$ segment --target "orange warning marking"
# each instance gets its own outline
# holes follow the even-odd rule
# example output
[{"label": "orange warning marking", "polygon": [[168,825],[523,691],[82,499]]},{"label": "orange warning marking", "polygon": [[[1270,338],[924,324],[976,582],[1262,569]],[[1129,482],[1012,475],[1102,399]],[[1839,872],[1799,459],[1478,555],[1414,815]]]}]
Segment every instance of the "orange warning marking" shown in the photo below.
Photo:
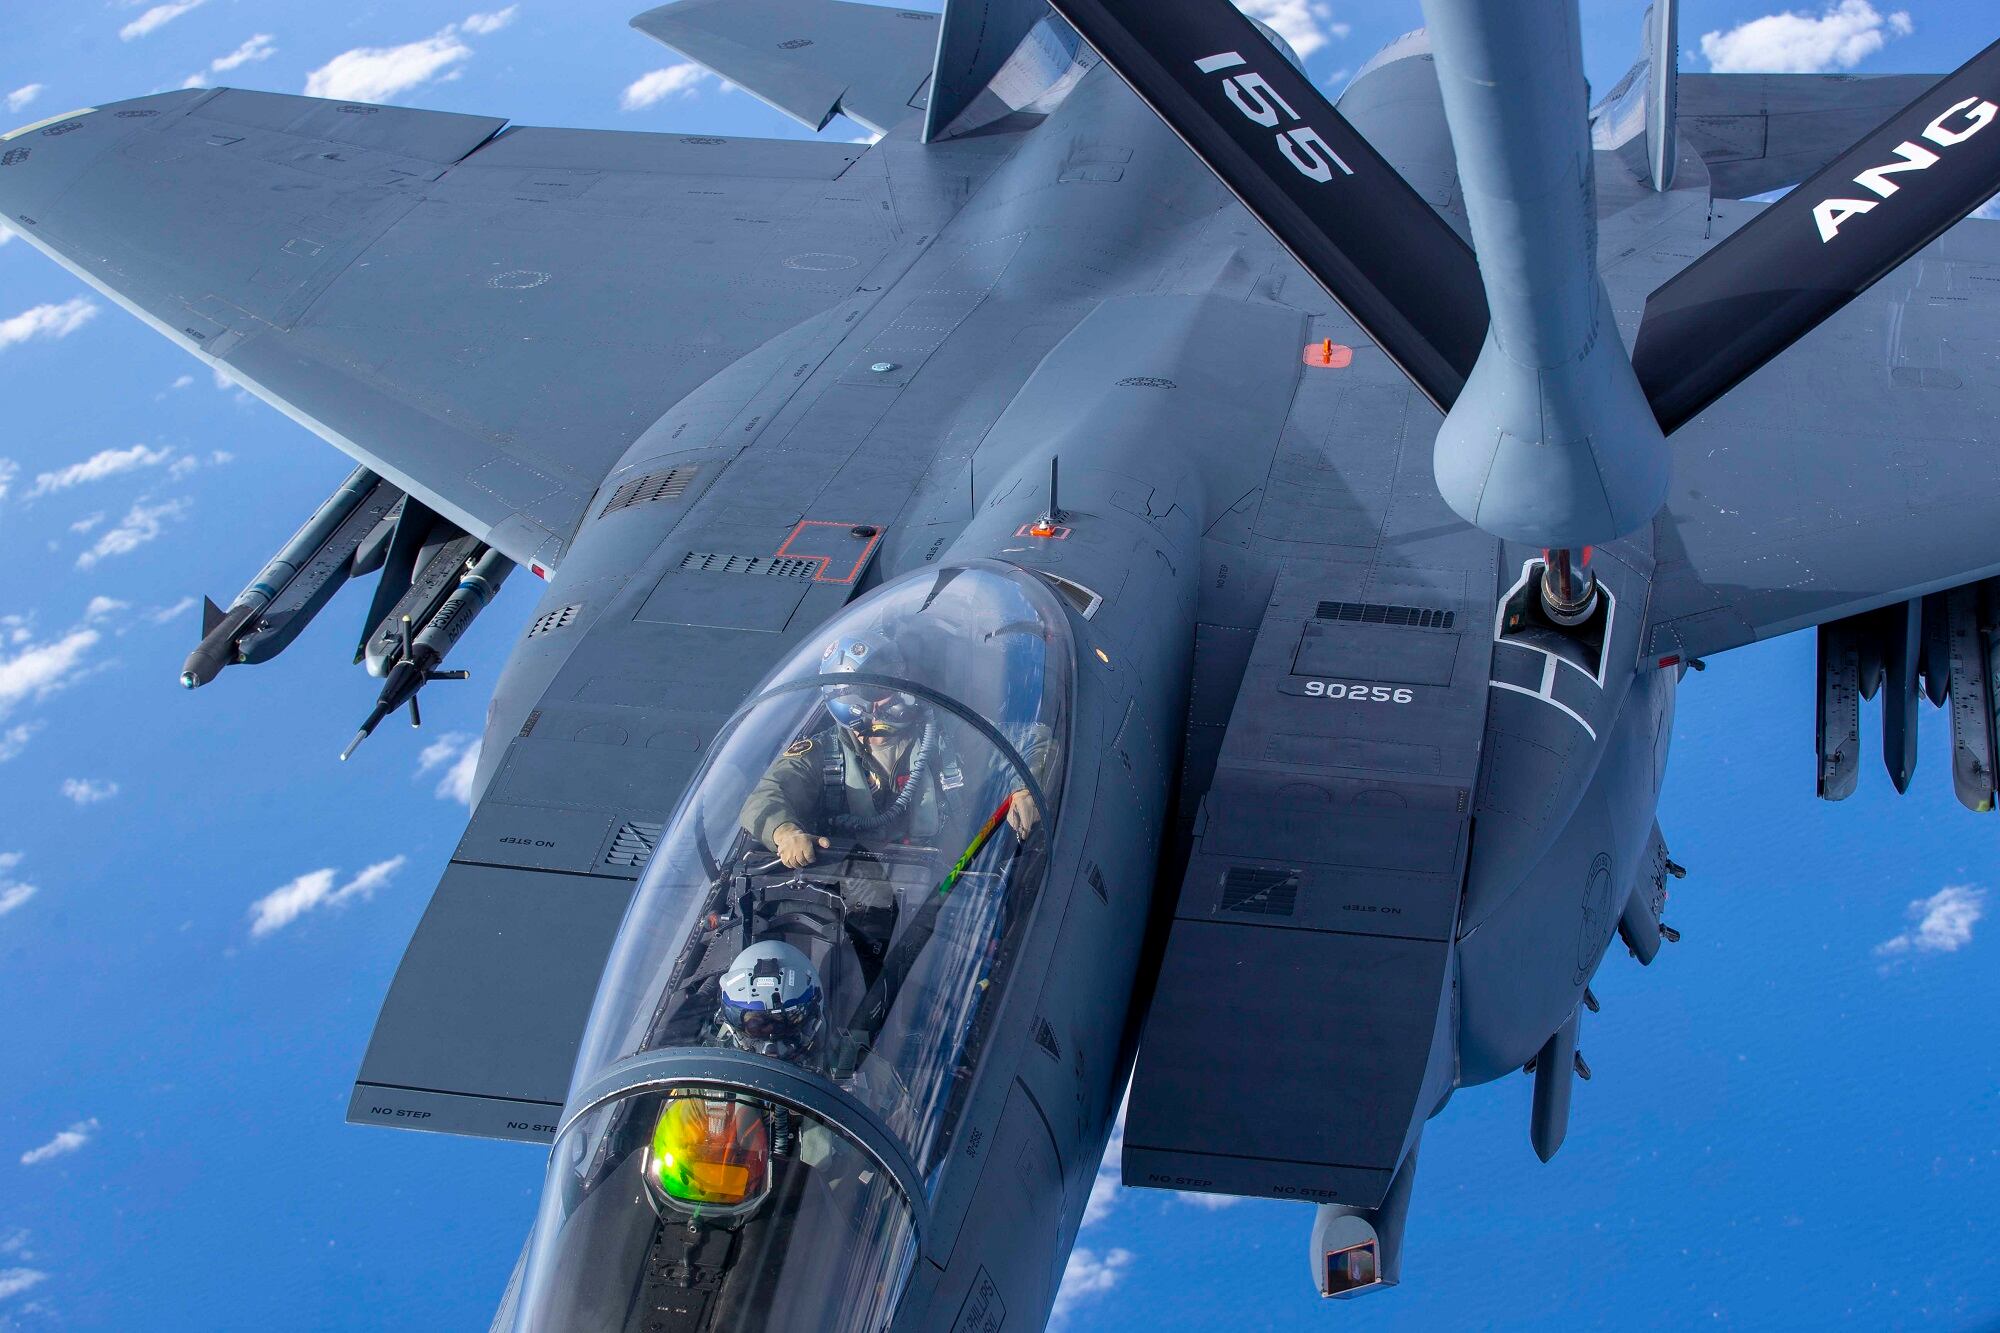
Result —
[{"label": "orange warning marking", "polygon": [[[775,554],[775,558],[815,559],[821,563],[819,571],[814,577],[814,582],[850,584],[858,577],[881,538],[881,529],[877,526],[853,558],[852,566],[839,574],[834,569],[835,560],[845,561],[859,539],[854,534],[855,528],[874,525],[816,520],[803,520],[795,527]],[[830,540],[827,533],[807,534],[808,529],[840,529],[840,540]]]}]

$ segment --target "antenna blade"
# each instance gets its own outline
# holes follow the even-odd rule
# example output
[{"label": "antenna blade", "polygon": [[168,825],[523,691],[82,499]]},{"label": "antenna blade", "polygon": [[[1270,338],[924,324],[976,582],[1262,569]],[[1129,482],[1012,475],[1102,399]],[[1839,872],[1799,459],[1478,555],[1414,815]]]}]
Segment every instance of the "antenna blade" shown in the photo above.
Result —
[{"label": "antenna blade", "polygon": [[1488,322],[1485,298],[1473,252],[1304,75],[1226,0],[1050,0],[1054,6],[1441,411],[1450,408],[1478,356]]},{"label": "antenna blade", "polygon": [[1992,98],[2000,83],[2000,42],[1996,42],[1880,125],[1848,151],[1650,294],[1632,355],[1638,377],[1663,432],[1677,429],[1976,209],[2000,188],[2000,108]]}]

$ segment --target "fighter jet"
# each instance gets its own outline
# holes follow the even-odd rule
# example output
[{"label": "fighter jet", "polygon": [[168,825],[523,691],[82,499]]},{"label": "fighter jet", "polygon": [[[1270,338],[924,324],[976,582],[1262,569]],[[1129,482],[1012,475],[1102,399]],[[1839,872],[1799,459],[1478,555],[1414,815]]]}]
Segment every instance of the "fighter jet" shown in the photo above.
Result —
[{"label": "fighter jet", "polygon": [[[1679,679],[1709,656],[1780,633],[1817,631],[1819,794],[1840,800],[1859,779],[1861,699],[1880,696],[1884,761],[1899,788],[1915,763],[1917,697],[1950,706],[1958,799],[1992,809],[2000,616],[2000,226],[1963,219],[2000,185],[2000,45],[1945,78],[1678,74],[1675,9],[1655,4],[1632,72],[1591,105],[1574,4],[1425,0],[1427,26],[1384,49],[1331,105],[1277,36],[1214,0],[952,0],[941,15],[822,0],[680,0],[633,25],[816,130],[840,112],[882,135],[873,145],[516,127],[497,119],[227,89],[170,91],[51,118],[0,142],[0,215],[30,243],[356,460],[358,469],[228,608],[212,606],[184,684],[274,657],[352,576],[381,572],[354,657],[384,682],[362,732],[419,699],[465,626],[519,566],[542,584],[490,704],[470,821],[391,986],[351,1097],[352,1122],[550,1144],[543,1203],[494,1325],[516,1330],[990,1330],[1045,1321],[1128,1077],[1127,1184],[1316,1202],[1310,1279],[1329,1297],[1396,1284],[1422,1129],[1457,1090],[1532,1071],[1531,1146],[1545,1160],[1563,1143],[1593,978],[1613,944],[1652,964],[1674,865],[1655,819]],[[1241,1015],[1277,1005],[1297,1042],[1240,1041]]]}]

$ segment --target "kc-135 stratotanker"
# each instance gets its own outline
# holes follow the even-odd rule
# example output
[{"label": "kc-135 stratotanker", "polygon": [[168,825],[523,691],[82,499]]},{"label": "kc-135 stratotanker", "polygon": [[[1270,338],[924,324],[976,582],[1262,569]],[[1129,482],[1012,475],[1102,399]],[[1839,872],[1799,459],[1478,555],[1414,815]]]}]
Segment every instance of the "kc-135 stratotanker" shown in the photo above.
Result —
[{"label": "kc-135 stratotanker", "polygon": [[[681,0],[633,25],[816,130],[840,112],[881,134],[873,145],[512,127],[497,119],[226,89],[173,91],[53,117],[0,142],[0,216],[31,243],[361,465],[227,609],[211,606],[185,685],[279,653],[350,576],[380,572],[355,658],[385,682],[362,733],[420,697],[464,629],[518,565],[546,584],[491,698],[470,821],[394,979],[351,1096],[353,1122],[551,1144],[542,1206],[494,1325],[519,1330],[991,1330],[1045,1321],[1128,1079],[1127,1184],[1316,1202],[1311,1278],[1330,1297],[1397,1283],[1423,1125],[1460,1088],[1532,1073],[1531,1146],[1545,1160],[1563,1143],[1593,978],[1612,941],[1653,963],[1673,864],[1655,820],[1679,678],[1708,654],[1815,627],[1820,795],[1848,796],[1862,768],[1861,700],[1879,696],[1883,758],[1899,790],[1915,765],[1917,696],[1949,707],[1957,798],[1991,810],[2000,676],[2000,224],[1965,219],[2000,183],[2000,45],[1948,76],[1680,75],[1672,3],[1650,9],[1632,71],[1591,106],[1573,0],[1436,0],[1330,104],[1277,37],[1218,0],[955,0],[940,15],[823,0]],[[1277,1005],[1302,1041],[1242,1041],[1241,1015]]]}]

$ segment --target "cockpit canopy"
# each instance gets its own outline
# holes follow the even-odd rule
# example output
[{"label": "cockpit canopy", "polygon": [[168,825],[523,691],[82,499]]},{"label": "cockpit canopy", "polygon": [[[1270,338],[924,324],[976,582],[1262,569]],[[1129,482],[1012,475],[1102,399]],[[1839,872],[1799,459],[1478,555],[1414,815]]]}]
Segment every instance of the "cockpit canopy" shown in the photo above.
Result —
[{"label": "cockpit canopy", "polygon": [[[1060,803],[1074,666],[1068,624],[1057,598],[1032,574],[986,562],[918,572],[861,598],[800,645],[718,735],[647,867],[608,966],[581,1049],[565,1129],[557,1143],[522,1291],[522,1326],[638,1328],[674,1282],[713,1287],[696,1328],[789,1328],[772,1305],[780,1293],[838,1327],[878,1327],[915,1253],[910,1189],[933,1190],[1044,877],[1049,834]],[[784,1073],[801,1092],[783,1098],[754,1087],[759,1068]],[[677,1078],[669,1053],[724,1057]],[[596,1293],[579,1307],[579,1283]]]}]

